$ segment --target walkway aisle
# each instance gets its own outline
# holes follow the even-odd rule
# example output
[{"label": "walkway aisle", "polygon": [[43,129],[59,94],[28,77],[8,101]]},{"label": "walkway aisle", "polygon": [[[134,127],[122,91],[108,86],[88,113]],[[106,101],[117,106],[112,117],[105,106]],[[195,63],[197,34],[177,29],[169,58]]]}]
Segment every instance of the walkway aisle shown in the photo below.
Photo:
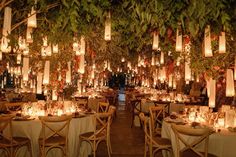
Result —
[{"label": "walkway aisle", "polygon": [[[120,103],[118,107],[117,113],[117,117],[114,120],[111,129],[111,140],[112,148],[113,154],[112,152],[112,157],[143,157],[144,147],[144,134],[141,128],[135,127],[131,128],[131,114],[127,111],[123,108],[125,108],[124,104],[121,104],[125,102],[118,102]],[[97,157],[106,157],[108,156],[107,151],[105,144],[105,142],[104,142],[99,145],[99,147],[97,153]]]}]

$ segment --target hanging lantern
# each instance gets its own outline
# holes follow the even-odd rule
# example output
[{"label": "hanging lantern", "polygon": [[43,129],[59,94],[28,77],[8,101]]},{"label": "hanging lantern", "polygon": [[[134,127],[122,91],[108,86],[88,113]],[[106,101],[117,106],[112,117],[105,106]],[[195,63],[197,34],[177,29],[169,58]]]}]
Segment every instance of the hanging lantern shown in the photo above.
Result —
[{"label": "hanging lantern", "polygon": [[37,23],[36,12],[32,6],[32,8],[31,13],[29,14],[28,15],[27,23],[27,27],[37,28]]},{"label": "hanging lantern", "polygon": [[21,64],[21,54],[17,54],[17,64]]},{"label": "hanging lantern", "polygon": [[9,7],[5,7],[4,12],[4,19],[3,23],[2,32],[3,36],[6,37],[11,33],[11,29],[12,15],[12,9]]},{"label": "hanging lantern", "polygon": [[110,72],[111,70],[111,68],[110,61],[107,61],[107,68]]},{"label": "hanging lantern", "polygon": [[161,84],[162,82],[163,84],[166,79],[166,69],[167,68],[163,67],[162,68],[160,71],[159,75],[159,79],[161,82]]},{"label": "hanging lantern", "polygon": [[19,49],[22,50],[26,49],[26,40],[24,39],[20,36],[18,40]]},{"label": "hanging lantern", "polygon": [[29,43],[33,43],[33,40],[32,35],[33,29],[31,27],[27,27],[26,38],[26,42]]},{"label": "hanging lantern", "polygon": [[154,66],[155,64],[155,57],[156,56],[152,55],[151,65]]},{"label": "hanging lantern", "polygon": [[48,46],[48,40],[46,35],[44,38],[43,36],[43,46],[46,47]]},{"label": "hanging lantern", "polygon": [[176,80],[177,79],[173,78],[173,89],[176,89]]},{"label": "hanging lantern", "polygon": [[29,55],[29,47],[27,45],[26,47],[23,51],[23,55],[26,55],[24,56]]},{"label": "hanging lantern", "polygon": [[176,66],[180,66],[180,62],[181,58],[179,56],[176,61]]},{"label": "hanging lantern", "polygon": [[168,86],[171,87],[173,86],[173,75],[171,74],[169,75]]},{"label": "hanging lantern", "polygon": [[220,54],[225,53],[226,53],[226,43],[225,32],[221,32],[221,35],[219,37],[219,53],[222,53]]},{"label": "hanging lantern", "polygon": [[68,64],[68,69],[66,73],[66,83],[71,83],[71,62],[70,61],[66,63]]},{"label": "hanging lantern", "polygon": [[47,56],[47,52],[45,47],[41,47],[41,55],[42,57],[46,57]]},{"label": "hanging lantern", "polygon": [[234,85],[233,70],[231,69],[227,69],[226,78],[226,97],[234,97],[235,95],[235,89]]},{"label": "hanging lantern", "polygon": [[37,94],[42,94],[42,83],[43,75],[40,71],[37,75]]},{"label": "hanging lantern", "polygon": [[180,29],[177,28],[176,39],[176,51],[178,52],[182,52],[182,32],[178,30]]},{"label": "hanging lantern", "polygon": [[158,50],[159,48],[159,34],[156,32],[154,32],[153,35],[153,44],[152,49],[154,50]]},{"label": "hanging lantern", "polygon": [[91,79],[94,79],[95,78],[95,74],[94,69],[92,69],[91,74]]},{"label": "hanging lantern", "polygon": [[57,92],[54,88],[52,91],[52,100],[56,100],[55,101],[59,98],[57,96]]},{"label": "hanging lantern", "polygon": [[122,57],[121,62],[125,62],[125,59],[126,58]]},{"label": "hanging lantern", "polygon": [[161,52],[160,60],[160,64],[164,64],[164,52]]},{"label": "hanging lantern", "polygon": [[2,61],[2,51],[0,49],[0,61]]},{"label": "hanging lantern", "polygon": [[58,53],[59,49],[58,48],[58,44],[53,44],[52,50],[53,48],[53,53]]},{"label": "hanging lantern", "polygon": [[235,57],[234,70],[234,80],[236,80],[236,55]]},{"label": "hanging lantern", "polygon": [[23,66],[22,70],[23,76],[23,81],[28,81],[28,77],[29,67],[29,58],[28,57],[24,57],[23,60]]},{"label": "hanging lantern", "polygon": [[44,70],[43,80],[43,84],[45,85],[49,84],[49,80],[50,70],[50,61],[46,61],[45,63]]},{"label": "hanging lantern", "polygon": [[79,67],[79,71],[77,72],[81,72],[79,73],[84,74],[85,70],[85,60],[84,55],[80,55],[80,60]]},{"label": "hanging lantern", "polygon": [[206,81],[207,95],[209,99],[210,96],[210,89],[212,78],[211,78],[207,80]]},{"label": "hanging lantern", "polygon": [[6,52],[7,53],[11,51],[11,46],[8,45],[9,39],[6,38],[8,37],[3,36],[1,40],[1,50],[2,52]]},{"label": "hanging lantern", "polygon": [[50,43],[46,48],[46,56],[51,56],[52,54],[52,48]]},{"label": "hanging lantern", "polygon": [[210,93],[209,100],[209,104],[208,104],[210,108],[215,108],[216,94],[216,81],[212,79],[210,79],[210,84],[209,82],[210,86],[210,89],[209,87]]},{"label": "hanging lantern", "polygon": [[107,17],[105,21],[105,31],[104,38],[106,41],[110,41],[111,39],[111,17],[110,12],[109,12]]},{"label": "hanging lantern", "polygon": [[83,55],[85,54],[86,45],[85,40],[83,36],[81,36],[80,43],[80,54]]},{"label": "hanging lantern", "polygon": [[132,69],[131,62],[129,60],[127,63],[127,67],[131,70]]},{"label": "hanging lantern", "polygon": [[190,60],[188,57],[185,62],[185,80],[187,84],[191,79],[191,71],[190,64]]},{"label": "hanging lantern", "polygon": [[205,28],[204,41],[204,46],[205,50],[204,48],[205,57],[212,57],[213,56],[211,44],[211,39],[210,26],[209,25]]}]

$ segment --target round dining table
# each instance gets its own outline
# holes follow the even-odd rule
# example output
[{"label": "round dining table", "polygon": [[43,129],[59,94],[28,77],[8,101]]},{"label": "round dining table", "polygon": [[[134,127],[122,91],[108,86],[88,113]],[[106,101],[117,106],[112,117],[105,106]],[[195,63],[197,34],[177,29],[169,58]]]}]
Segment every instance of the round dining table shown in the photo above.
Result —
[{"label": "round dining table", "polygon": [[[235,149],[236,143],[236,132],[231,132],[226,129],[220,129],[220,131],[214,133],[209,136],[208,153],[213,154],[218,157],[236,157],[236,153]],[[176,157],[177,151],[176,139],[174,133],[174,132],[171,127],[171,122],[168,122],[164,120],[162,126],[161,136],[164,138],[167,138],[171,140],[172,147],[174,155],[174,157]],[[186,141],[190,141],[195,137],[185,136],[184,137]],[[163,156],[166,157],[172,157],[165,151],[163,151]],[[203,150],[203,146],[201,143],[198,147],[199,150]]]},{"label": "round dining table", "polygon": [[[79,157],[87,157],[92,151],[91,152],[91,147],[88,143],[84,142],[83,141],[79,149],[79,135],[88,132],[93,131],[95,126],[93,119],[93,114],[91,114],[78,118],[72,118],[72,119],[70,123],[68,135],[68,151],[69,157],[77,157],[79,152]],[[24,137],[26,137],[30,139],[32,148],[32,153],[33,157],[39,157],[39,147],[38,140],[40,136],[41,128],[42,128],[41,121],[37,118],[29,120],[13,120],[12,122],[13,136]],[[51,157],[62,156],[62,153],[60,149],[55,148],[55,149],[49,151],[49,152],[46,157]],[[30,156],[28,152],[26,146],[25,148],[21,148],[18,152],[18,156],[26,157]]]}]

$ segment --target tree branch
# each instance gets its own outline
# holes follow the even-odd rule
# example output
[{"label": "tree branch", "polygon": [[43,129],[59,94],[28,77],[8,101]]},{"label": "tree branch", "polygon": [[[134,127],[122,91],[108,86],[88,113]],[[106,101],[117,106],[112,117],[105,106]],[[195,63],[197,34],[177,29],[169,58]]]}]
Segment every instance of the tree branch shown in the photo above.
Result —
[{"label": "tree branch", "polygon": [[[27,19],[35,14],[41,13],[41,11],[37,11],[33,14],[31,14],[31,15],[20,22],[14,25],[11,30],[12,31],[18,27],[22,24],[28,21],[27,20]],[[48,5],[46,10],[48,11],[49,10],[58,6],[59,6],[60,3],[59,2],[52,4]]]},{"label": "tree branch", "polygon": [[3,0],[0,5],[0,13],[1,11],[4,7],[8,5],[15,0],[11,0],[6,2],[6,0]]}]

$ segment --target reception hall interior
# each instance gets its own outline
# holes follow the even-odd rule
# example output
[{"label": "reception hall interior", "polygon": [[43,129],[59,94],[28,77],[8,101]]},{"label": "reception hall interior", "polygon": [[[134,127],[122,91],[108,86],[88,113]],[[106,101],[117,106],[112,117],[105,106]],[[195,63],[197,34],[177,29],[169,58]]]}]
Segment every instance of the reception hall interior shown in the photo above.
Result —
[{"label": "reception hall interior", "polygon": [[97,157],[217,157],[236,157],[236,17],[236,0],[0,0],[0,157]]}]

